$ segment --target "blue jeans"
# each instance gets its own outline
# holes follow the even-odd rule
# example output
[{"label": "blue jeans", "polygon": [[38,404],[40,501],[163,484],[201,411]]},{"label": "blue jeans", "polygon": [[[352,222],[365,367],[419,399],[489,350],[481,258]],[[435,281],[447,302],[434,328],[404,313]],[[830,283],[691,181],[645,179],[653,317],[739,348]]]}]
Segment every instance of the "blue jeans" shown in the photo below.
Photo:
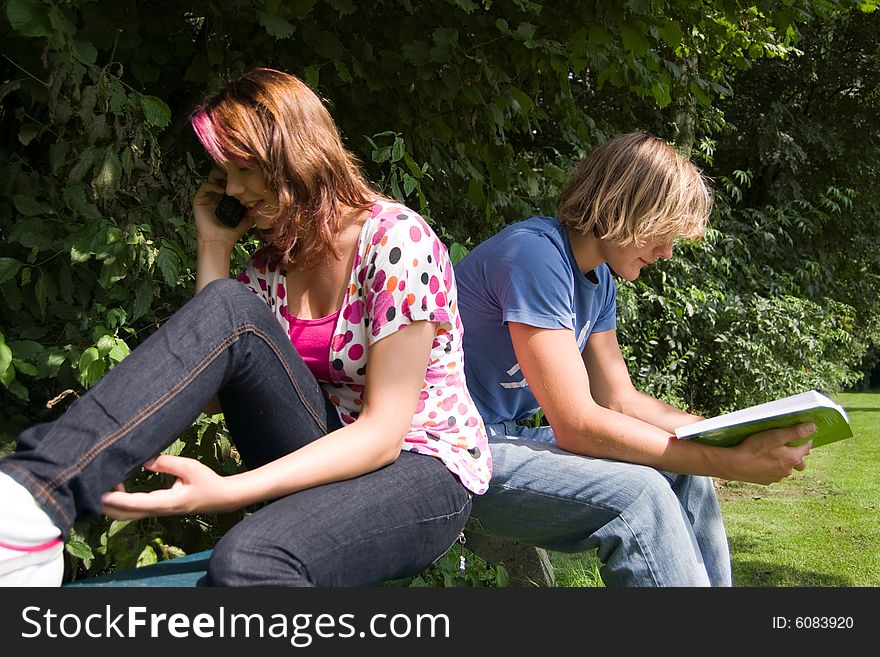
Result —
[{"label": "blue jeans", "polygon": [[731,586],[731,572],[727,540],[712,481],[708,478],[671,474],[644,466],[577,455],[557,448],[551,427],[529,428],[507,422],[487,426],[494,471],[488,492],[475,498],[471,523],[478,531],[557,551],[576,552],[597,548],[602,563],[601,576],[607,586]]},{"label": "blue jeans", "polygon": [[[0,461],[0,469],[27,488],[66,537],[73,522],[101,512],[101,496],[174,441],[189,426],[218,392],[232,438],[247,467],[257,467],[293,451],[341,426],[337,415],[318,384],[263,301],[235,280],[213,281],[55,421],[34,426],[21,433],[17,452]],[[420,572],[444,553],[456,540],[468,517],[472,496],[439,459],[404,451],[393,464],[362,476],[301,491],[271,502],[239,523],[215,546],[209,570],[209,582],[218,585],[346,586],[370,585]]]}]

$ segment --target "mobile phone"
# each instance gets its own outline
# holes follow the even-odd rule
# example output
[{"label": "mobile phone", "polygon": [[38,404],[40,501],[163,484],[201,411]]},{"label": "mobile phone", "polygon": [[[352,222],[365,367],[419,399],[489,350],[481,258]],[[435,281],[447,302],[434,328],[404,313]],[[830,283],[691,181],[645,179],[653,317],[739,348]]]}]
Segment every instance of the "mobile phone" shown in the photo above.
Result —
[{"label": "mobile phone", "polygon": [[215,215],[221,223],[231,228],[236,227],[247,212],[247,207],[238,202],[234,197],[227,195],[223,195],[215,210]]}]

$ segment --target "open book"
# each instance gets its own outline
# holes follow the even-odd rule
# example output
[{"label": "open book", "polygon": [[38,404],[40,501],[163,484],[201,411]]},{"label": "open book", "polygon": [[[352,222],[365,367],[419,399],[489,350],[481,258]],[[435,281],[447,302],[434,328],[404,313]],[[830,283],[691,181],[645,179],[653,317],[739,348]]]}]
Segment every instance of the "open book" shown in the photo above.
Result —
[{"label": "open book", "polygon": [[809,437],[790,443],[797,445],[812,439],[813,448],[853,436],[846,412],[840,405],[818,391],[813,390],[701,421],[675,429],[677,438],[718,446],[729,446],[736,445],[750,435],[763,431],[812,422],[818,429]]}]

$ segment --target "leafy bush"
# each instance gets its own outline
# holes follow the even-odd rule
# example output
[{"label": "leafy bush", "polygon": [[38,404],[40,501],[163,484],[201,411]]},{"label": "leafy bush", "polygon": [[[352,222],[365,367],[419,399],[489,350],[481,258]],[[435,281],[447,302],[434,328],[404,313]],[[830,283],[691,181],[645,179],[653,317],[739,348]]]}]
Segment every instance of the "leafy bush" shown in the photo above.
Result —
[{"label": "leafy bush", "polygon": [[[806,298],[796,280],[797,268],[810,265],[802,260],[790,262],[794,273],[768,267],[776,251],[792,248],[786,244],[793,235],[793,227],[779,218],[787,215],[775,211],[736,213],[726,203],[723,193],[719,191],[715,220],[727,230],[711,228],[699,243],[678,245],[679,254],[671,261],[656,264],[634,283],[619,284],[619,329],[626,359],[641,388],[673,404],[709,416],[813,388],[833,392],[851,386],[862,377],[859,366],[873,338],[864,334],[855,308],[830,297]],[[759,252],[766,246],[771,254]]]}]

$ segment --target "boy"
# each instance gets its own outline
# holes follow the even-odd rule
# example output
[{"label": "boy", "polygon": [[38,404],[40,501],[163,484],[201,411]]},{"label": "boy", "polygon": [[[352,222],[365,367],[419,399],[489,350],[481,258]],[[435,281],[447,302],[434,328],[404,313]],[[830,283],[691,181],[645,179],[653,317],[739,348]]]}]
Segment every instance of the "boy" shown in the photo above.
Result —
[{"label": "boy", "polygon": [[[726,536],[711,477],[768,484],[804,469],[811,442],[789,448],[788,442],[811,434],[815,427],[805,425],[760,433],[729,449],[676,440],[673,428],[701,419],[635,390],[616,338],[616,298],[613,274],[635,281],[643,267],[660,258],[671,258],[675,239],[702,237],[712,206],[711,191],[699,169],[664,142],[646,134],[632,133],[607,141],[577,166],[562,192],[556,217],[534,217],[510,226],[478,246],[456,266],[460,310],[465,325],[464,346],[467,384],[488,428],[494,470],[489,491],[474,502],[472,522],[486,533],[549,549],[574,552],[598,548],[603,580],[609,586],[731,586],[730,562]],[[550,425],[537,428],[521,425],[541,409]]]}]

